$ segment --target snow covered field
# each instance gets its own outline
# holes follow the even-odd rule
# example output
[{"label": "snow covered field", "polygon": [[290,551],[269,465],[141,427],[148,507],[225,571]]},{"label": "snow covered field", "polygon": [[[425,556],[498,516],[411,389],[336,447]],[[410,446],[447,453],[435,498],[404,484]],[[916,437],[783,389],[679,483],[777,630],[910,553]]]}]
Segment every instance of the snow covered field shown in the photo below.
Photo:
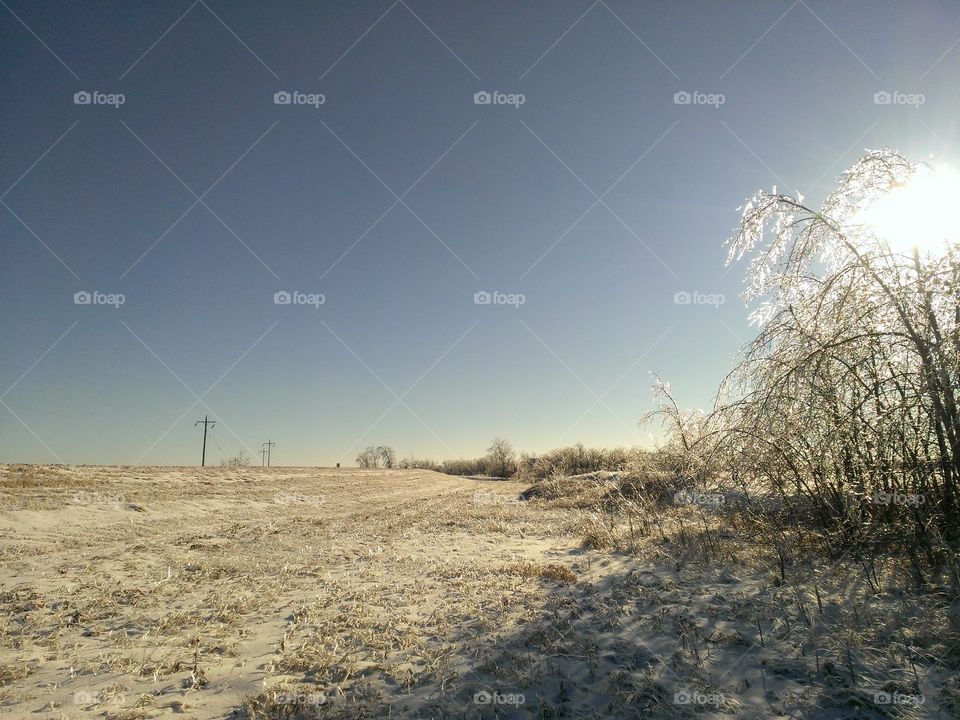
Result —
[{"label": "snow covered field", "polygon": [[312,718],[792,717],[797,718],[952,717],[948,703],[957,686],[942,660],[957,649],[943,647],[932,598],[867,592],[859,570],[841,564],[781,584],[767,563],[719,532],[698,533],[702,523],[724,522],[684,506],[644,530],[631,554],[582,546],[594,526],[616,520],[544,500],[518,501],[519,483],[460,479],[428,471],[301,468],[192,468],[0,466],[0,715],[29,718]]}]

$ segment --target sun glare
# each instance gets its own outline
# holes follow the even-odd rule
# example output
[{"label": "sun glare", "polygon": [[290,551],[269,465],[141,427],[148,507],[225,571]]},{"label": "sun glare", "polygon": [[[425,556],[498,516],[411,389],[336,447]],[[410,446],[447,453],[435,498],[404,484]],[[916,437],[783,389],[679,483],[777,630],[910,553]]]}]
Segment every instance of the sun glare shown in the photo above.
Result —
[{"label": "sun glare", "polygon": [[922,254],[942,255],[948,245],[960,242],[960,225],[955,207],[960,199],[960,172],[950,166],[942,165],[935,168],[920,167],[909,181],[890,190],[858,214],[856,222],[869,228],[878,239],[888,245],[894,253],[911,255],[915,248]]}]

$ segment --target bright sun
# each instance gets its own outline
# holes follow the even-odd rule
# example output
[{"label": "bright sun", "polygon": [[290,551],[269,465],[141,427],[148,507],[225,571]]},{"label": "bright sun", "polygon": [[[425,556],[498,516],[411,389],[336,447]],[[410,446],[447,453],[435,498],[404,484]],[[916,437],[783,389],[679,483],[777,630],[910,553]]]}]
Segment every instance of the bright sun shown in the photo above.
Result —
[{"label": "bright sun", "polygon": [[894,253],[911,255],[916,247],[922,254],[943,255],[948,244],[960,244],[960,217],[957,213],[957,206],[960,201],[960,171],[945,165],[934,168],[920,167],[907,183],[895,187],[857,214],[857,224],[867,225],[879,240],[887,244]]}]

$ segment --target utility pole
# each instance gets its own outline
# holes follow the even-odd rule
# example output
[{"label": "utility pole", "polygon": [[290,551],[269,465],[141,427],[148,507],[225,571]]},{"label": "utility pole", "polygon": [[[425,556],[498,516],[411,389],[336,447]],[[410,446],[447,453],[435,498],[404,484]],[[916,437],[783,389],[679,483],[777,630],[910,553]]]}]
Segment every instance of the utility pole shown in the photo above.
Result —
[{"label": "utility pole", "polygon": [[263,449],[259,451],[258,452],[258,453],[261,457],[261,466],[264,466],[266,462],[266,458],[267,450]]},{"label": "utility pole", "polygon": [[202,455],[202,466],[205,466],[205,452],[207,435],[208,427],[212,427],[215,425],[215,421],[210,421],[207,415],[203,420],[199,420],[195,422],[195,427],[198,425],[203,424],[204,428],[203,444]]},{"label": "utility pole", "polygon": [[266,463],[267,467],[270,467],[271,452],[272,448],[276,443],[272,442],[268,439],[269,440],[262,445],[266,446]]}]

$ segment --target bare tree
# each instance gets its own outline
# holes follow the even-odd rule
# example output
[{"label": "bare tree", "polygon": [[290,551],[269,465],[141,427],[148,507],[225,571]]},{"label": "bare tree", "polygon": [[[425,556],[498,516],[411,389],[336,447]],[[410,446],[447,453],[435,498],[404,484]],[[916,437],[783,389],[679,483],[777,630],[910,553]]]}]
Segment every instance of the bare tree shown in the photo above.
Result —
[{"label": "bare tree", "polygon": [[356,460],[357,465],[361,468],[373,468],[377,466],[377,461],[378,459],[374,448],[368,447],[357,455]]},{"label": "bare tree", "polygon": [[491,467],[496,469],[499,477],[506,477],[513,472],[515,453],[510,442],[501,438],[494,438],[490,446],[487,451]]},{"label": "bare tree", "polygon": [[393,468],[396,464],[396,456],[394,451],[391,447],[385,446],[368,446],[356,458],[357,465],[362,468]]},{"label": "bare tree", "polygon": [[396,463],[396,456],[394,451],[391,447],[385,446],[378,446],[375,451],[378,460],[380,465],[385,468],[393,468]]},{"label": "bare tree", "polygon": [[246,467],[250,465],[250,459],[242,447],[235,456],[221,460],[221,466],[230,467]]}]

